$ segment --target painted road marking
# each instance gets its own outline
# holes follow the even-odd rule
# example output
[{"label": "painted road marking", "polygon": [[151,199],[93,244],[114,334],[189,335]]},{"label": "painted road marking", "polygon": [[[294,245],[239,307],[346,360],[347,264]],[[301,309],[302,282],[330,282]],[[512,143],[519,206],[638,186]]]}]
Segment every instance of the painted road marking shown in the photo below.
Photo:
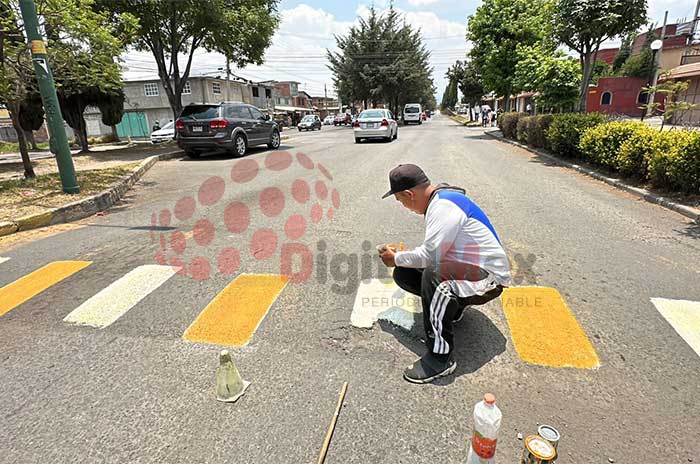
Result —
[{"label": "painted road marking", "polygon": [[537,365],[557,367],[595,368],[599,366],[600,362],[595,349],[557,289],[544,287],[516,287],[506,289],[501,296],[502,305],[510,328],[512,339],[518,354],[523,361]]},{"label": "painted road marking", "polygon": [[376,279],[364,280],[359,285],[351,315],[351,324],[356,327],[363,328],[370,328],[379,320],[386,320],[406,329],[411,330],[415,322],[415,314],[420,314],[422,311],[420,298],[406,292],[398,287],[392,279]]},{"label": "painted road marking", "polygon": [[0,288],[0,316],[1,316],[50,287],[77,272],[90,265],[92,262],[84,261],[57,261],[48,264],[41,268],[9,284],[4,287]]},{"label": "painted road marking", "polygon": [[678,300],[658,298],[651,298],[652,303],[666,320],[691,348],[700,356],[700,302],[684,300]]},{"label": "painted road marking", "polygon": [[209,343],[219,345],[239,347],[248,343],[272,305],[286,285],[289,278],[281,275],[265,275],[243,274],[237,277],[212,300],[184,333],[183,338],[188,341]]},{"label": "painted road marking", "polygon": [[6,257],[0,257],[0,264],[1,264],[10,260],[12,258]]},{"label": "painted road marking", "polygon": [[144,265],[134,269],[86,301],[64,318],[65,322],[99,328],[104,328],[112,324],[176,273],[178,269],[171,266],[153,265]]}]

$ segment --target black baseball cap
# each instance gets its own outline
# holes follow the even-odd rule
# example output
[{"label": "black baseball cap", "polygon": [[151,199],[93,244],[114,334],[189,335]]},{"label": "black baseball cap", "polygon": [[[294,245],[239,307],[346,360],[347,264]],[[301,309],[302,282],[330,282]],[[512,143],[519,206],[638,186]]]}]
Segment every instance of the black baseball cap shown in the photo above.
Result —
[{"label": "black baseball cap", "polygon": [[389,196],[430,182],[428,178],[421,168],[413,164],[402,164],[391,170],[389,174],[390,185],[391,189],[386,194],[382,196],[383,199]]}]

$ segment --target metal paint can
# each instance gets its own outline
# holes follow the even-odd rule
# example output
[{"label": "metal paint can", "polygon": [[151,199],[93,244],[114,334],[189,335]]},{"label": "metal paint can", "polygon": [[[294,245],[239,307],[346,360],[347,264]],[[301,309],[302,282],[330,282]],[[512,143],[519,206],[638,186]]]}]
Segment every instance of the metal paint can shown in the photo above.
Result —
[{"label": "metal paint can", "polygon": [[559,432],[553,427],[548,425],[542,424],[537,429],[539,435],[544,438],[551,443],[556,450],[558,450],[558,444],[561,436]]},{"label": "metal paint can", "polygon": [[553,463],[556,456],[556,451],[553,445],[549,441],[538,435],[530,435],[525,440],[525,448],[522,455],[521,464],[548,464]]}]

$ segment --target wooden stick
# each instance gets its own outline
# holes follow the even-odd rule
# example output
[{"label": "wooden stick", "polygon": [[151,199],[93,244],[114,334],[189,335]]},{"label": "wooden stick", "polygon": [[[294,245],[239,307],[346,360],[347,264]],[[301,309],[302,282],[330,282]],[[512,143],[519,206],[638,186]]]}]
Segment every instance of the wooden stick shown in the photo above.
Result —
[{"label": "wooden stick", "polygon": [[348,385],[348,382],[345,382],[341,390],[336,409],[329,428],[318,460],[318,464],[324,464],[326,456],[335,427],[346,393]]}]

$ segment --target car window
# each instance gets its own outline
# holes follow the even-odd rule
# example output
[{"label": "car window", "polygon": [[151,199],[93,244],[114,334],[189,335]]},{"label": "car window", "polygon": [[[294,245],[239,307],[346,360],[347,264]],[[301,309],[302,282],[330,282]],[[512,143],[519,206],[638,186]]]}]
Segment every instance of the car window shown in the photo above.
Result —
[{"label": "car window", "polygon": [[174,122],[169,122],[164,126],[160,129],[165,130],[173,128],[174,124]]},{"label": "car window", "polygon": [[389,118],[393,120],[394,119],[395,119],[393,115],[393,113],[389,112],[388,115],[389,113]]},{"label": "car window", "polygon": [[362,112],[359,117],[362,118],[384,118],[385,116],[385,112],[381,110],[368,110]]},{"label": "car window", "polygon": [[180,117],[182,119],[192,120],[196,120],[213,119],[218,117],[219,113],[219,105],[189,105],[185,107]]},{"label": "car window", "polygon": [[226,108],[226,118],[243,119],[251,119],[251,115],[249,111],[248,107],[237,105],[231,105]]},{"label": "car window", "polygon": [[421,112],[419,107],[406,107],[404,110],[405,113],[413,114]]},{"label": "car window", "polygon": [[258,120],[264,119],[264,114],[256,108],[252,107],[248,107],[248,108],[252,115],[252,118]]},{"label": "car window", "polygon": [[307,122],[313,122],[315,120],[314,117],[310,116],[305,116],[307,117],[304,117],[302,121]]}]

